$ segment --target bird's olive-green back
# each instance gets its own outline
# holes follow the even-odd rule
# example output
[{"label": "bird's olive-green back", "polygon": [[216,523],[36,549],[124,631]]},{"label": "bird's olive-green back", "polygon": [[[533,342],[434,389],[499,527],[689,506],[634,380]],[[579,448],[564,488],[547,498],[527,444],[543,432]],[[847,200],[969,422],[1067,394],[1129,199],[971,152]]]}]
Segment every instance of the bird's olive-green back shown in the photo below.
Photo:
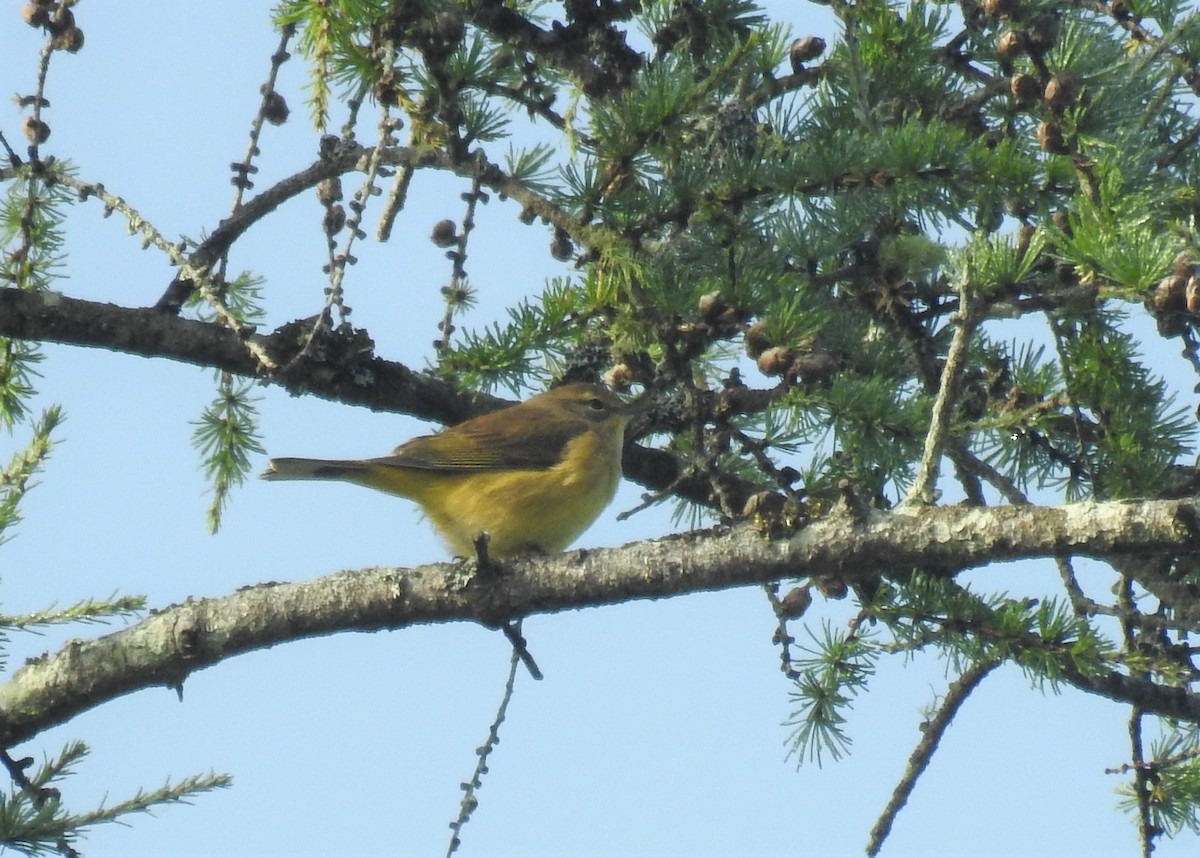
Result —
[{"label": "bird's olive-green back", "polygon": [[596,429],[615,417],[629,415],[631,408],[607,389],[591,384],[571,384],[554,389],[517,405],[481,416],[433,435],[417,437],[400,446],[389,456],[371,460],[376,465],[426,470],[459,471],[501,470],[538,470],[551,468],[560,462],[567,444],[582,433]]}]

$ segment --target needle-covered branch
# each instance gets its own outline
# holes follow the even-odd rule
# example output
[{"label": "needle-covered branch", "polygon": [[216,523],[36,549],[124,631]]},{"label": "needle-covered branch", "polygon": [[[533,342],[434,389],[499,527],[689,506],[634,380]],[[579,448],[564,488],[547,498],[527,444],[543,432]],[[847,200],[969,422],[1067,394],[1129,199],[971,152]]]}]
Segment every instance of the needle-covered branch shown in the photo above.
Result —
[{"label": "needle-covered branch", "polygon": [[[770,541],[750,527],[698,532],[623,547],[520,560],[471,576],[474,567],[446,563],[414,568],[378,568],[344,572],[306,583],[260,585],[218,598],[193,600],[161,611],[131,627],[91,641],[72,641],[57,653],[28,663],[0,688],[0,746],[11,746],[117,696],[152,686],[179,686],[192,672],[236,655],[308,637],[351,631],[377,631],[433,622],[476,621],[495,627],[513,618],[650,598],[660,598],[808,576],[862,583],[920,568],[961,570],[993,561],[1075,554],[1102,558],[1129,553],[1189,553],[1200,550],[1200,500],[1073,504],[1061,507],[908,507],[889,513],[836,511],[787,540]],[[1200,699],[1182,690],[1115,673],[1082,673],[1064,666],[1066,679],[1081,688],[1173,718],[1200,721]]]}]

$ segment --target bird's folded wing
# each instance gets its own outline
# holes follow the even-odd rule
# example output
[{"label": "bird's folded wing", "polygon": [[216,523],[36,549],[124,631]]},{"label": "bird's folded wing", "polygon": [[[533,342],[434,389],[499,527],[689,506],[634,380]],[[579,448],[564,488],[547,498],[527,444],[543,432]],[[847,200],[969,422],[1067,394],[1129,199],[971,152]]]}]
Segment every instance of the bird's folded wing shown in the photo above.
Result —
[{"label": "bird's folded wing", "polygon": [[506,412],[500,411],[437,434],[417,437],[400,446],[389,456],[370,460],[377,465],[432,470],[467,471],[490,470],[539,470],[551,468],[561,461],[564,449],[570,440],[589,428],[581,420],[556,421],[553,427],[544,423],[513,432],[503,419]]}]

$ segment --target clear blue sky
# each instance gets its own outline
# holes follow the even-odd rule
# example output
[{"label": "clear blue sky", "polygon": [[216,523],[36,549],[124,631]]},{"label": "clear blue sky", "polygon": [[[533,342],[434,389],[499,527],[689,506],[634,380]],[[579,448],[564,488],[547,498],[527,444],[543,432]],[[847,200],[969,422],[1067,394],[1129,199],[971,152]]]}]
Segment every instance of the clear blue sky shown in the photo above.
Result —
[{"label": "clear blue sky", "polygon": [[[539,684],[522,675],[461,856],[655,855],[857,855],[917,741],[921,709],[946,688],[943,667],[931,658],[887,662],[852,716],[853,755],[840,763],[800,769],[784,759],[789,685],[779,672],[771,612],[760,591],[751,589],[529,619],[525,633],[547,679]],[[124,826],[99,828],[82,847],[88,856],[440,855],[502,688],[510,652],[503,638],[471,624],[311,640],[235,659],[188,679],[182,704],[171,689],[142,692],[101,707],[17,750],[52,757],[70,738],[84,738],[94,750],[63,794],[78,809],[209,768],[234,774],[235,787]],[[155,607],[266,580],[308,580],[337,570],[443,560],[446,554],[408,503],[344,485],[250,483],[236,495],[218,537],[205,534],[206,483],[190,445],[191,425],[213,394],[210,372],[104,352],[48,347],[40,403],[65,406],[64,440],[26,505],[18,536],[0,549],[3,606],[13,613],[114,593],[145,593]],[[78,56],[56,56],[50,71],[47,152],[71,158],[84,178],[104,182],[168,234],[199,237],[229,211],[228,163],[240,159],[274,44],[264,4],[84,3],[75,9],[87,43]],[[1128,757],[1125,709],[1072,691],[1043,697],[1013,669],[998,671],[966,704],[892,834],[886,856],[1135,855],[1135,829],[1116,808],[1118,778],[1102,774]],[[460,181],[419,174],[391,244],[360,248],[347,282],[347,300],[383,355],[421,368],[428,359],[450,266],[426,237],[437,219],[461,217]],[[319,206],[308,198],[289,204],[238,244],[231,265],[267,276],[268,327],[319,311],[324,250]],[[264,390],[261,403],[267,450],[276,455],[354,456],[381,453],[429,427],[412,420]],[[129,305],[152,305],[173,272],[92,202],[72,212],[64,293]],[[467,266],[481,303],[466,324],[482,326],[550,275],[568,273],[547,255],[548,232],[518,225],[516,206],[494,200],[481,211]],[[291,123],[264,131],[258,190],[309,163],[315,148],[301,94],[306,68],[297,60],[284,66],[280,86],[294,109]],[[40,35],[20,24],[13,3],[0,20],[0,90],[31,92]],[[665,510],[614,521],[641,493],[626,483],[612,508],[579,544],[615,545],[673,530]],[[979,589],[1057,592],[1050,564],[992,566],[968,576]],[[777,1],[767,8],[799,31],[833,36],[820,7]],[[64,635],[13,639],[9,665],[59,645]],[[1196,837],[1161,844],[1158,857],[1195,855]],[[848,606],[818,602],[808,616],[844,622]],[[18,140],[19,113],[9,104],[1,126]],[[104,631],[94,626],[70,631],[81,638]],[[24,439],[4,440],[4,456]]]}]

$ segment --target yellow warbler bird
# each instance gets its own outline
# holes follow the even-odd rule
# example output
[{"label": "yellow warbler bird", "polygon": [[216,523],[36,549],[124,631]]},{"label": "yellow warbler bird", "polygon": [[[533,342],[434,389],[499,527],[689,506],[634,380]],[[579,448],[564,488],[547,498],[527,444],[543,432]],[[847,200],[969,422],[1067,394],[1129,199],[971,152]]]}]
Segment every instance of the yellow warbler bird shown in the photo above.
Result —
[{"label": "yellow warbler bird", "polygon": [[262,477],[271,480],[329,479],[351,482],[415,500],[456,553],[471,557],[479,533],[489,533],[488,554],[499,558],[528,553],[561,552],[593,522],[612,499],[620,479],[624,427],[639,407],[625,402],[603,386],[568,383],[514,406],[475,418],[435,434],[411,439],[386,457],[362,460],[271,459]]}]

